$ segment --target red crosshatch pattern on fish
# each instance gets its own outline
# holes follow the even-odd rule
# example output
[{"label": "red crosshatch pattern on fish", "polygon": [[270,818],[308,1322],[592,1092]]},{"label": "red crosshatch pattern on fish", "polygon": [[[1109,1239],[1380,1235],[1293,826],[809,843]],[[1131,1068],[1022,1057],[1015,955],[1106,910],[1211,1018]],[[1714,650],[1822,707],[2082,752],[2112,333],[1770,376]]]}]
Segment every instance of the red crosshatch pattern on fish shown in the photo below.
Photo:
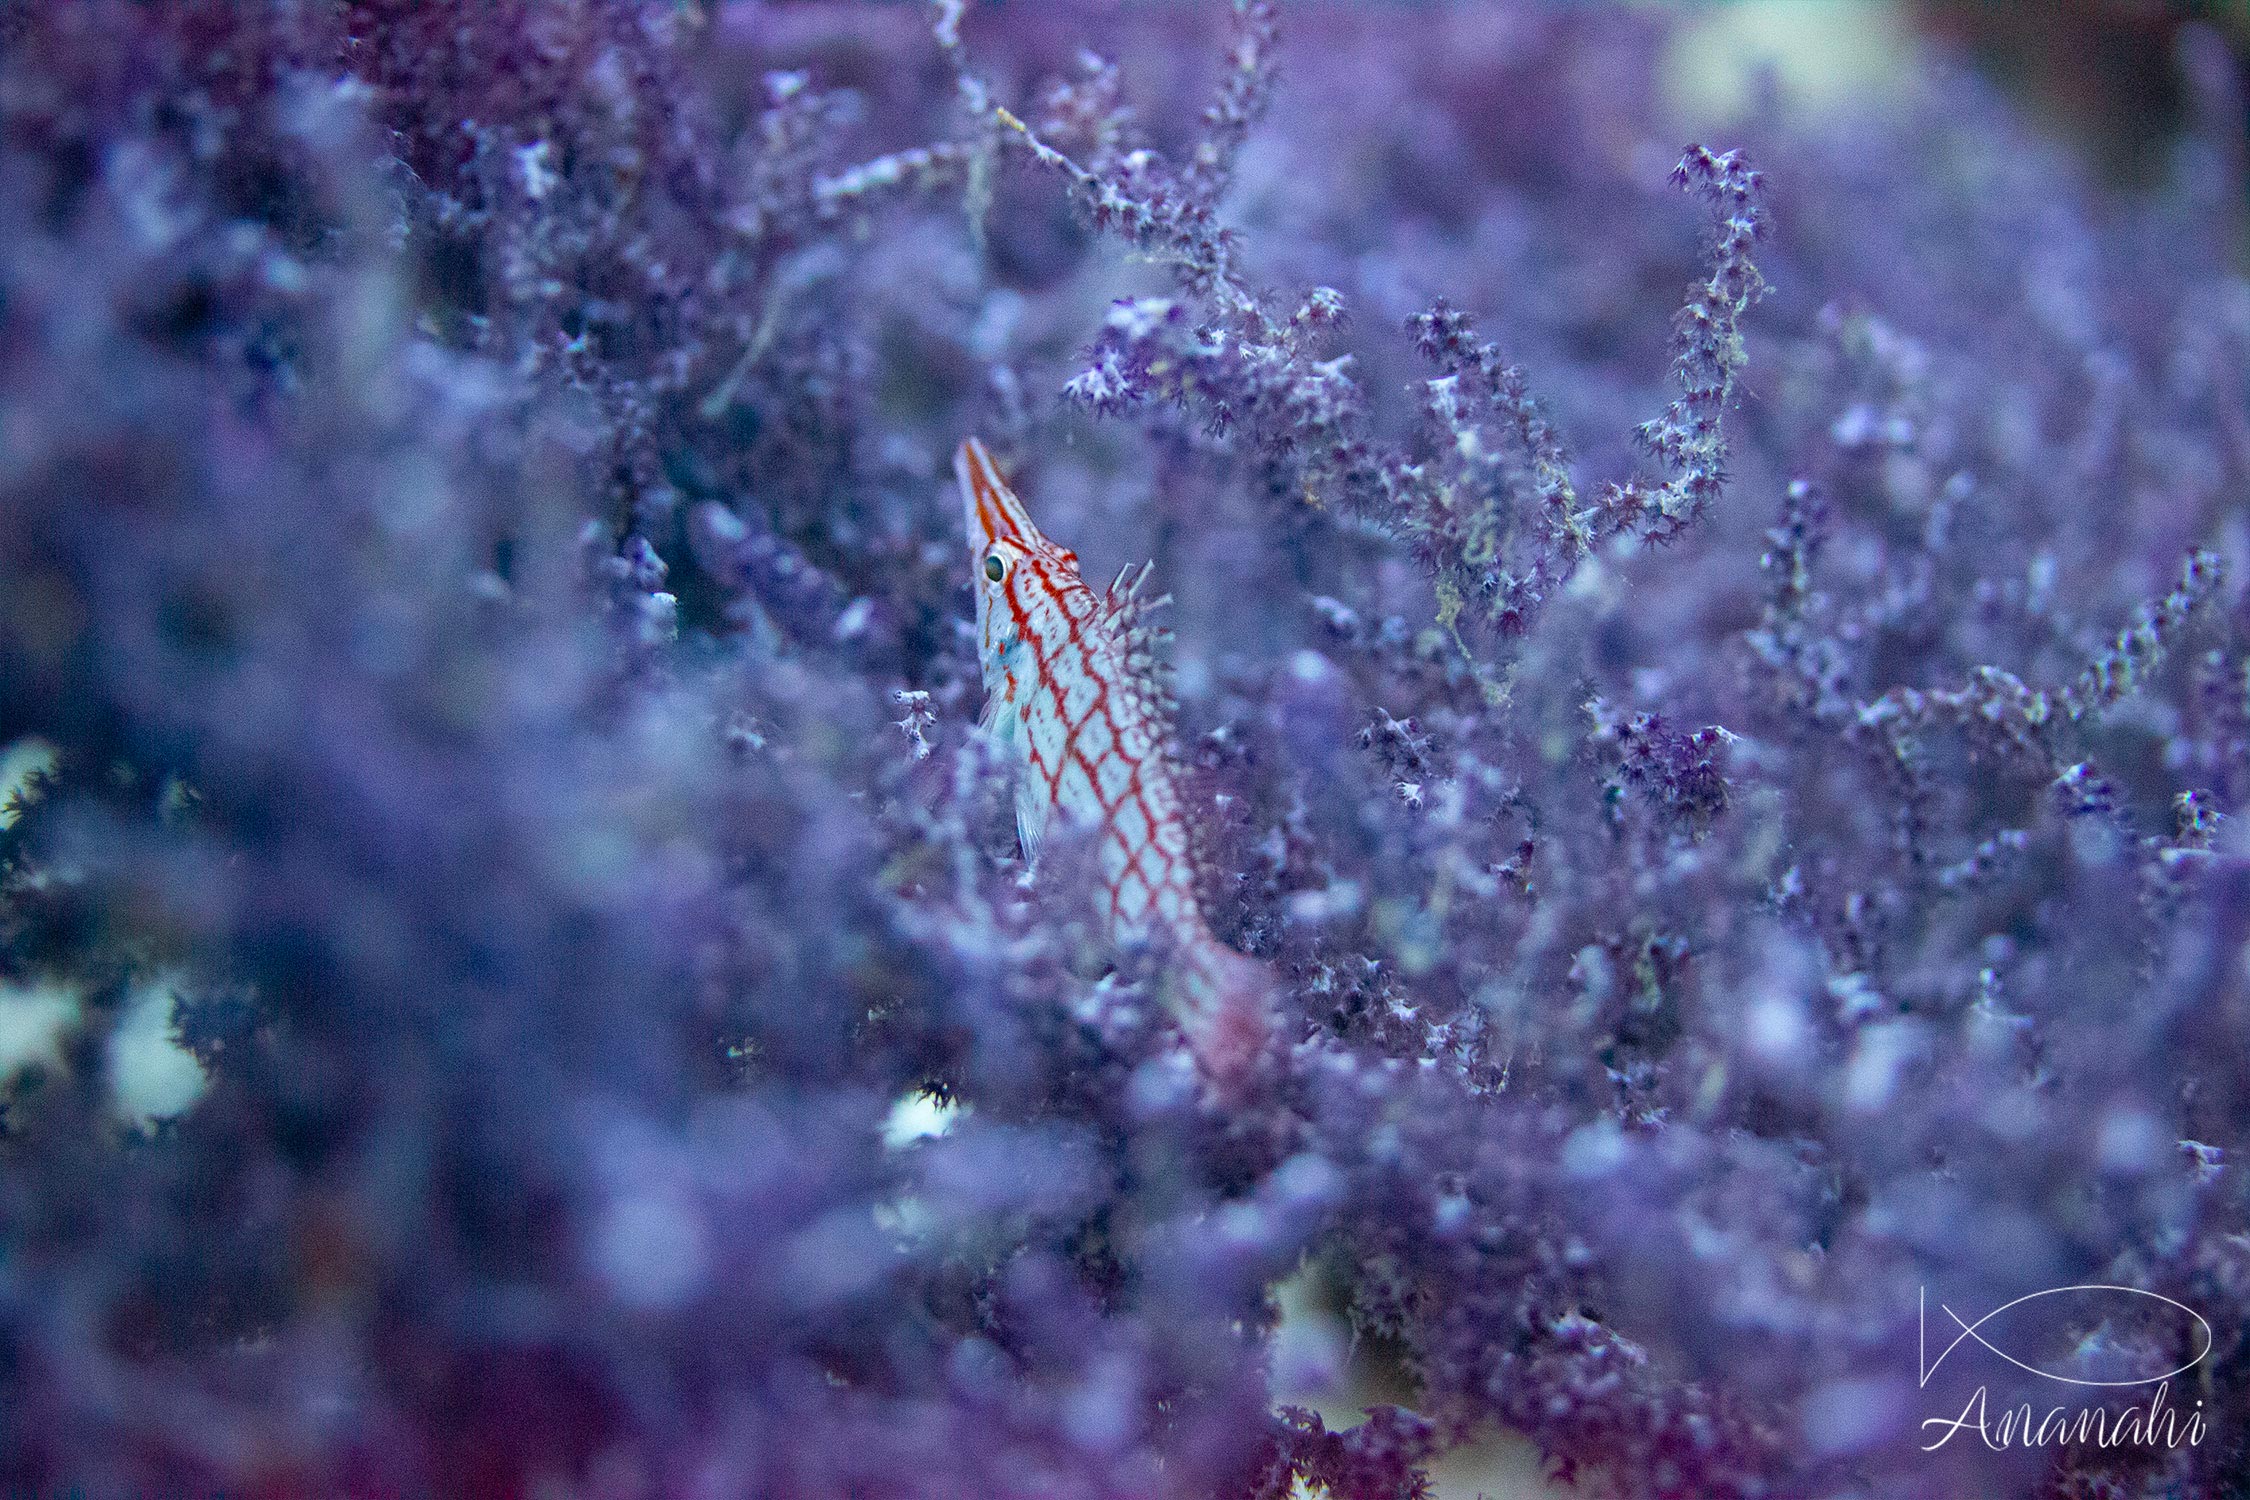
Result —
[{"label": "red crosshatch pattern on fish", "polygon": [[1150,653],[1158,638],[1142,617],[1165,601],[1142,598],[1147,568],[1098,594],[1081,578],[1076,554],[1040,532],[979,441],[963,442],[954,459],[972,552],[981,662],[987,695],[983,729],[1018,765],[1015,811],[1025,855],[1033,861],[1055,812],[1095,831],[1096,864],[1113,935],[1121,939],[1162,935],[1176,955],[1169,998],[1199,1062],[1217,1080],[1238,1078],[1263,1045],[1270,978],[1262,965],[1226,947],[1209,931],[1196,900],[1190,846],[1170,756],[1168,715]]}]

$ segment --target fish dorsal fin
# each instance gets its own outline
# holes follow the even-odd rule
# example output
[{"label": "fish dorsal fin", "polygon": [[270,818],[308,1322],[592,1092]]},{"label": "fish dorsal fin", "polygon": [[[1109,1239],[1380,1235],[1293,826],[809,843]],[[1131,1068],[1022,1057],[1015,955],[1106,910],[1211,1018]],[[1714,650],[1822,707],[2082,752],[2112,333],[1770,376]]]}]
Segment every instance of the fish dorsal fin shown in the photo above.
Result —
[{"label": "fish dorsal fin", "polygon": [[1136,570],[1128,564],[1110,585],[1103,599],[1104,615],[1117,638],[1129,677],[1146,693],[1153,705],[1168,717],[1175,704],[1171,689],[1171,672],[1163,650],[1174,638],[1172,631],[1154,620],[1153,615],[1174,603],[1171,594],[1149,595],[1143,591],[1153,570],[1153,562],[1145,562]]}]

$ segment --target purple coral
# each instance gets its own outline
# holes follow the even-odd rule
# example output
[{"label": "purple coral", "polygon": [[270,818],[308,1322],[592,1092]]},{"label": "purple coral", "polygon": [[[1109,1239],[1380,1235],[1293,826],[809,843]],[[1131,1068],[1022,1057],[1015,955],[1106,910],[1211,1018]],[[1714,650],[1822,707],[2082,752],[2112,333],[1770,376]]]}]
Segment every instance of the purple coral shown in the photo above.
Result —
[{"label": "purple coral", "polygon": [[[2184,38],[2195,103],[2172,180],[2130,192],[2098,184],[1969,74],[1920,58],[1886,121],[1754,115],[1727,149],[1687,148],[1649,99],[1668,17],[1513,4],[1428,12],[966,7],[275,5],[80,0],[0,9],[0,748],[13,783],[0,845],[0,1483],[38,1493],[1413,1496],[1445,1452],[1499,1422],[1592,1493],[1695,1496],[2223,1494],[2250,1433],[2246,1037],[2250,295],[2239,275],[2240,101],[2216,35]],[[1286,1056],[1256,1098],[1216,1107],[1155,1004],[1151,954],[1104,955],[1058,855],[1028,887],[979,712],[948,453],[970,431],[1003,449],[1035,510],[1097,570],[1148,554],[1178,600],[1178,720],[1213,925],[1277,974]],[[2083,1282],[2156,1291],[2204,1318],[2199,1441],[2024,1451],[1926,1441],[1970,1359],[1918,1378],[1917,1294],[1966,1310]],[[1274,1404],[1275,1287],[1308,1262],[1402,1388],[1358,1422]],[[2180,1321],[2117,1303],[2016,1330],[2027,1360],[2093,1377],[2170,1369],[2198,1352]],[[2051,1381],[1980,1365],[1995,1404],[2048,1401]]]}]

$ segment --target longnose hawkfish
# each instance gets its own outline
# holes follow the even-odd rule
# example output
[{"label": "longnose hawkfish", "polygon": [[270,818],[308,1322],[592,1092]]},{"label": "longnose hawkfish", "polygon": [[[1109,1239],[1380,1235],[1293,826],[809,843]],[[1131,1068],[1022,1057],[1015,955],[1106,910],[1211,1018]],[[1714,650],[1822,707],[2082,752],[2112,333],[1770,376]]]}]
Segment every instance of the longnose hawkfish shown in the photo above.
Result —
[{"label": "longnose hawkfish", "polygon": [[1123,572],[1099,595],[1081,577],[1077,555],[1043,535],[979,441],[961,444],[954,460],[973,554],[976,615],[986,702],[981,726],[1014,770],[1017,825],[1025,856],[1032,864],[1055,813],[1091,836],[1100,900],[1115,942],[1156,942],[1170,952],[1163,994],[1204,1072],[1223,1088],[1242,1081],[1266,1039],[1271,976],[1265,965],[1225,946],[1209,929],[1196,898],[1188,832],[1173,760],[1168,705],[1152,651],[1162,638],[1144,616],[1169,600],[1143,598],[1150,565]]}]

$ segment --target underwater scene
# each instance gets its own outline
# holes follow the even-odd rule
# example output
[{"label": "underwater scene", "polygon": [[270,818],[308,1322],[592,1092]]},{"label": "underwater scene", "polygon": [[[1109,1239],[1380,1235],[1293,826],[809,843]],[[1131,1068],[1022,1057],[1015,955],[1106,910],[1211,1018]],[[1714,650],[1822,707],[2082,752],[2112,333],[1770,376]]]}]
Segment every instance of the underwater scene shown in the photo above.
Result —
[{"label": "underwater scene", "polygon": [[2250,1467],[2250,10],[2181,0],[1766,0],[1672,5],[1516,0],[0,0],[0,1496],[36,1500],[481,1496],[550,1500],[2241,1500]]}]

